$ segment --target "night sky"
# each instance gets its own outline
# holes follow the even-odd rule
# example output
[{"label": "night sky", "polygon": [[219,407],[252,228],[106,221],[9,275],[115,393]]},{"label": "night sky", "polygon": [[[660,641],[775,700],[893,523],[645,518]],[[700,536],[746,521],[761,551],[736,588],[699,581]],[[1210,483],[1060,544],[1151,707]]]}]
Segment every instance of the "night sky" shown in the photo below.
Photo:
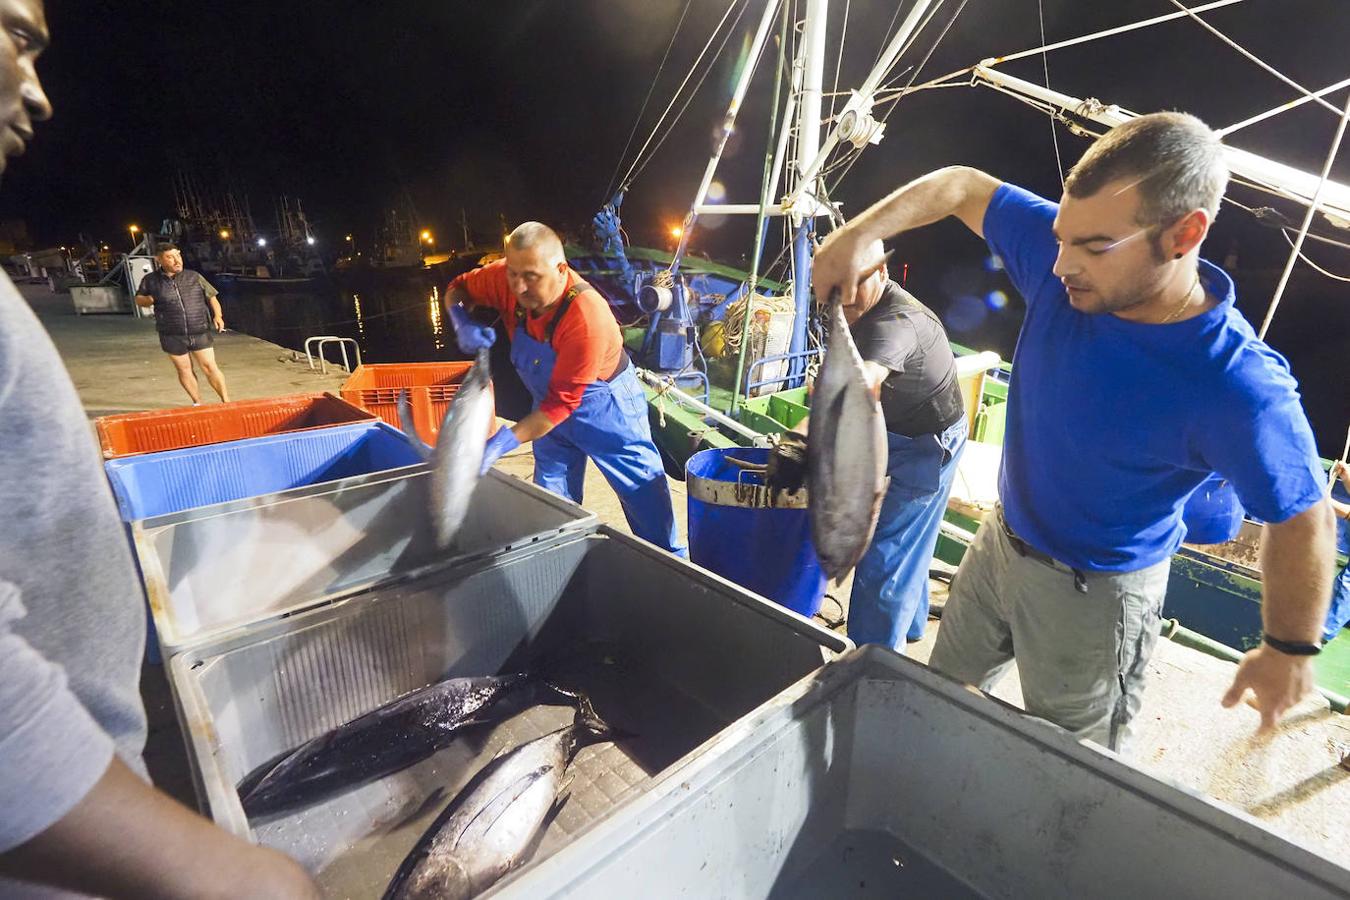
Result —
[{"label": "night sky", "polygon": [[[69,242],[80,232],[123,244],[128,223],[153,226],[172,212],[171,173],[187,169],[205,184],[232,184],[249,196],[258,224],[269,229],[273,200],[283,193],[303,199],[322,241],[371,235],[382,208],[407,196],[444,247],[458,242],[460,209],[480,234],[531,217],[577,232],[599,206],[685,0],[473,0],[469,2],[149,2],[121,4],[53,1],[46,5],[54,43],[39,65],[56,115],[4,177],[0,218],[24,218],[38,243]],[[1049,54],[1050,85],[1071,95],[1100,97],[1138,112],[1183,108],[1220,127],[1290,99],[1293,91],[1184,19],[1130,35]],[[961,88],[914,95],[897,106],[883,144],[868,150],[835,196],[853,214],[903,181],[943,164],[968,163],[1052,197],[1060,192],[1048,118],[992,91]],[[1338,455],[1350,411],[1344,360],[1350,359],[1350,287],[1303,270],[1290,288],[1270,341],[1294,360],[1325,455]],[[636,182],[623,210],[632,241],[660,246],[688,205],[730,93],[738,57],[763,6],[754,0],[680,123]],[[1304,86],[1314,90],[1349,76],[1350,3],[1340,0],[1249,0],[1205,15],[1206,20]],[[911,286],[940,311],[961,296],[984,296],[1000,277],[980,270],[981,244],[947,222],[897,242],[897,258],[910,263]],[[1037,0],[972,0],[920,76],[933,77],[995,55],[1041,45]],[[1244,313],[1260,319],[1287,248],[1280,235],[1227,208],[1205,252],[1217,262],[1237,251]],[[1311,104],[1236,134],[1231,143],[1315,172],[1320,169],[1337,122],[1330,111]],[[752,90],[724,169],[730,202],[755,201],[763,162],[772,54]],[[1176,10],[1167,0],[1044,0],[1046,39],[1052,41]],[[728,0],[693,0],[637,136],[640,143],[726,8]],[[840,89],[858,84],[870,66],[897,11],[894,3],[852,0]],[[1020,300],[1007,309],[968,314],[954,338],[1011,352]],[[749,249],[749,219],[700,233],[694,247],[731,264]],[[1313,244],[1308,253],[1332,271],[1350,275],[1350,252]],[[835,0],[825,89],[831,89],[845,1]],[[1059,129],[1063,166],[1072,165],[1087,143]],[[1015,76],[1043,81],[1040,56],[1008,65]],[[919,48],[926,48],[959,0],[948,0]],[[1232,195],[1253,206],[1272,202],[1240,187]],[[1350,147],[1333,174],[1350,183]],[[1339,108],[1346,98],[1342,90],[1327,99]]]}]

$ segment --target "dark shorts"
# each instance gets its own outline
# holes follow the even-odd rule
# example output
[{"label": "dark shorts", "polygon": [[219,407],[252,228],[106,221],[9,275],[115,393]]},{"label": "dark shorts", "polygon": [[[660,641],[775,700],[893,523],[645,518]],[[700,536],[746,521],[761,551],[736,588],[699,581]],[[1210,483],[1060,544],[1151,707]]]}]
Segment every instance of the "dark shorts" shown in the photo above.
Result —
[{"label": "dark shorts", "polygon": [[159,339],[162,350],[166,353],[175,356],[185,355],[192,351],[199,351],[209,349],[213,346],[214,338],[210,331],[201,333],[181,335],[167,334],[160,334]]}]

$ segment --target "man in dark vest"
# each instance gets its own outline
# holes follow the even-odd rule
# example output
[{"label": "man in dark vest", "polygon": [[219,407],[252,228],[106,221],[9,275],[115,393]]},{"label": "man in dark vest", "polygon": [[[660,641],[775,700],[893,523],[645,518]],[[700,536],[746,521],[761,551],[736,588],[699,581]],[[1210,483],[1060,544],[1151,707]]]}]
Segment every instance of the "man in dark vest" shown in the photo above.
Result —
[{"label": "man in dark vest", "polygon": [[181,384],[195,406],[201,403],[194,363],[199,367],[223,403],[230,400],[224,378],[215,361],[212,330],[224,331],[224,322],[217,291],[200,273],[184,269],[181,252],[173,244],[163,244],[157,256],[160,270],[146,275],[137,290],[135,302],[142,307],[153,306],[161,347],[171,358]]},{"label": "man in dark vest", "polygon": [[[854,303],[844,307],[845,318],[864,365],[868,382],[879,397],[887,433],[889,480],[872,542],[856,568],[848,609],[848,637],[857,644],[879,643],[904,654],[906,642],[919,640],[924,635],[929,609],[928,573],[968,428],[953,355],[944,327],[932,311],[890,279],[884,265],[858,285]],[[794,490],[805,481],[805,421],[782,437],[770,462],[769,485]],[[881,241],[871,246],[872,259],[885,258]]]}]

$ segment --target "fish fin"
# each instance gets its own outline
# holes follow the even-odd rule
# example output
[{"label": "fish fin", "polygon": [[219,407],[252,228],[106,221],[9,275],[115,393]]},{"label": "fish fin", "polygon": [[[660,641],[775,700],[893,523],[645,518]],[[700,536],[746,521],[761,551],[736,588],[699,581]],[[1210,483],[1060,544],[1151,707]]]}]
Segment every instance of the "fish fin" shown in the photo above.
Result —
[{"label": "fish fin", "polygon": [[472,831],[478,834],[486,834],[520,797],[541,778],[551,772],[553,768],[552,764],[541,766],[525,773],[507,785],[486,803],[465,825],[460,834],[456,836],[453,848],[458,849],[461,843]]},{"label": "fish fin", "polygon": [[415,427],[408,390],[403,388],[399,394],[397,404],[398,415],[402,431],[415,449],[424,460],[428,460],[432,453],[432,448],[421,439]]},{"label": "fish fin", "polygon": [[453,730],[457,731],[464,729],[487,725],[497,724],[492,719],[486,718],[470,718],[455,724]]},{"label": "fish fin", "polygon": [[574,744],[572,750],[573,754],[583,747],[598,743],[610,742],[637,737],[634,733],[613,727],[597,714],[587,697],[579,696],[573,724],[575,731]]},{"label": "fish fin", "polygon": [[553,682],[546,679],[541,679],[539,683],[541,686],[558,695],[571,705],[589,704],[589,701],[583,693],[567,689]]}]

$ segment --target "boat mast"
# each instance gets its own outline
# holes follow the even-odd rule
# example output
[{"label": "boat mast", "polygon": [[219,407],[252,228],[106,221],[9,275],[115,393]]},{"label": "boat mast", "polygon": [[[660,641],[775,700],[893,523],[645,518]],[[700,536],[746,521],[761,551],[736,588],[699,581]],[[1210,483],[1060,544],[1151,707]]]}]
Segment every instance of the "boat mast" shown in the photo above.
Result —
[{"label": "boat mast", "polygon": [[[799,107],[795,166],[797,192],[806,191],[813,197],[821,196],[814,183],[818,176],[810,170],[820,151],[821,113],[828,0],[807,0],[801,59],[803,75]],[[820,211],[818,203],[799,215],[794,214],[793,289],[795,314],[788,354],[799,354],[806,350],[811,298],[811,266],[813,249],[810,238]],[[788,374],[795,378],[804,372],[804,360],[795,356]]]}]

